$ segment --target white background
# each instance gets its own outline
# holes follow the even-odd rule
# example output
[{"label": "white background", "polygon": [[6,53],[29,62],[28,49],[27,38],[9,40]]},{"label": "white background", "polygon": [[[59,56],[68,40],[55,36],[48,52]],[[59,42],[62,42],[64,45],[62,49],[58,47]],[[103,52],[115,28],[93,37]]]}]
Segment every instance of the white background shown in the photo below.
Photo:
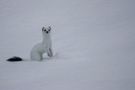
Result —
[{"label": "white background", "polygon": [[[135,90],[135,25],[135,0],[0,0],[0,90]],[[30,51],[33,45],[37,43],[42,41],[41,28],[46,25],[51,25],[52,29],[52,33],[53,49],[55,54],[53,58],[46,58],[42,61],[30,61]],[[26,60],[25,61],[12,63],[5,60],[13,56],[19,56]]]}]

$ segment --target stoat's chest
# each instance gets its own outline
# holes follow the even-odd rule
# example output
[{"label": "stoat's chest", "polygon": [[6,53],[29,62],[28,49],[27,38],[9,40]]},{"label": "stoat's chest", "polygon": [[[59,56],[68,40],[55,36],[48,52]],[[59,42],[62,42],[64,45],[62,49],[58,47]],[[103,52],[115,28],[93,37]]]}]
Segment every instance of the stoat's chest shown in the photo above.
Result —
[{"label": "stoat's chest", "polygon": [[45,41],[44,39],[42,43],[43,47],[44,48],[49,49],[51,46],[51,40],[50,39],[46,39]]}]

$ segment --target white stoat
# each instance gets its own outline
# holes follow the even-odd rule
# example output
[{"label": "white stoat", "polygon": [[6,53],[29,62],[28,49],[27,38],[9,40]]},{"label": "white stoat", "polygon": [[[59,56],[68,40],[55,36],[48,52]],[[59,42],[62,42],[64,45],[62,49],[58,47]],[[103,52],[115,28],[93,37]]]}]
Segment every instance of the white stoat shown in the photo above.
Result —
[{"label": "white stoat", "polygon": [[[51,31],[51,27],[49,25],[48,27],[44,27],[42,28],[43,40],[42,42],[37,44],[32,48],[31,53],[31,60],[42,60],[43,58],[43,54],[46,53],[47,53],[48,56],[51,57],[53,56],[52,47],[51,34],[50,36]],[[19,61],[23,61],[23,59],[21,57],[15,56],[13,57],[12,57],[8,59],[7,60],[7,61],[14,62]]]},{"label": "white stoat", "polygon": [[31,53],[31,60],[42,60],[43,58],[43,54],[46,53],[47,53],[48,56],[51,57],[53,56],[52,47],[51,34],[50,36],[51,31],[51,27],[50,26],[48,27],[43,27],[42,29],[43,41],[42,42],[37,44],[32,48]]}]

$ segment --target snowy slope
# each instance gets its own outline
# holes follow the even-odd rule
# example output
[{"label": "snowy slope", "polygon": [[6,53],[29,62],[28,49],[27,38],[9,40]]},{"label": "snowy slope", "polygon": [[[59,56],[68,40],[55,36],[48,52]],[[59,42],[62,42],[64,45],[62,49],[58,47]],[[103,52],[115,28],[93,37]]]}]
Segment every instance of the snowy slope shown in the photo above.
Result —
[{"label": "snowy slope", "polygon": [[[0,3],[0,42],[0,90],[135,90],[135,70],[134,72],[135,64],[135,24],[135,13],[134,8],[135,0],[11,0],[1,0]],[[41,41],[42,37],[41,33],[41,29],[43,25],[51,25],[53,31],[52,36],[53,44],[53,48],[56,55],[52,58],[45,58],[42,62],[36,61],[30,61],[30,51],[33,45]],[[6,59],[13,56],[19,56],[27,60],[26,61],[20,62],[10,63],[12,62],[6,62]]]}]

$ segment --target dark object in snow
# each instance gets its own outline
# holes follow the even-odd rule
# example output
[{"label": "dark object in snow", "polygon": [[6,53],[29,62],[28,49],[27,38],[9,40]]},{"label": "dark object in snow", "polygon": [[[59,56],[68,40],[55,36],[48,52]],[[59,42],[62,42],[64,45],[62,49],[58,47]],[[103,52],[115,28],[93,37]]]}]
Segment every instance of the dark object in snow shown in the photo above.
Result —
[{"label": "dark object in snow", "polygon": [[14,62],[19,61],[23,61],[22,58],[15,56],[14,57],[7,59],[7,61]]}]

